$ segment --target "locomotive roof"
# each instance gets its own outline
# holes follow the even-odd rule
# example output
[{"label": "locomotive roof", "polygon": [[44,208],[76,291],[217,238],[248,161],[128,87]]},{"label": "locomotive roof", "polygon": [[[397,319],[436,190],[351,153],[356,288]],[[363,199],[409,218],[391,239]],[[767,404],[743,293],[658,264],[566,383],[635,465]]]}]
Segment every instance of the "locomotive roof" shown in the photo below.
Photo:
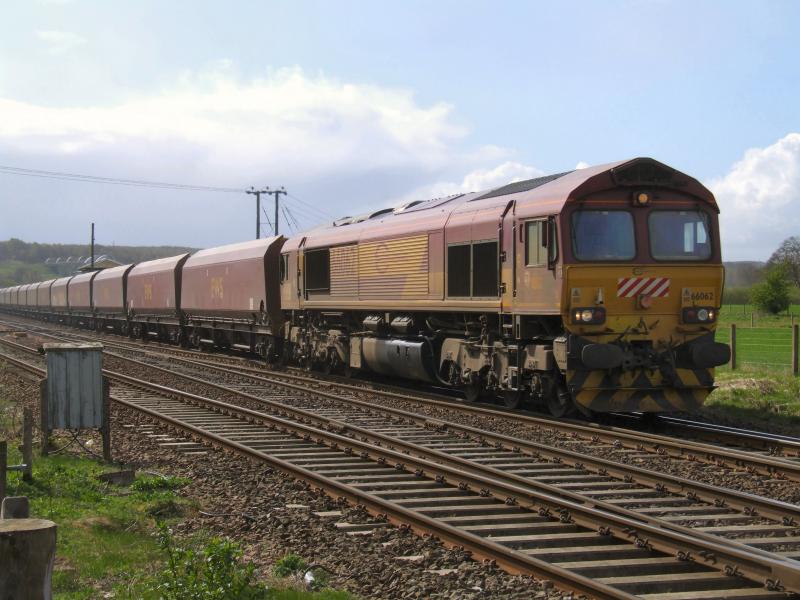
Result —
[{"label": "locomotive roof", "polygon": [[641,157],[536,178],[512,183],[488,190],[408,203],[394,209],[384,209],[356,217],[348,217],[290,238],[283,247],[283,252],[296,249],[305,238],[305,247],[310,248],[350,243],[358,239],[362,240],[422,231],[444,227],[452,214],[482,212],[491,217],[504,210],[510,201],[516,201],[516,213],[522,218],[559,214],[566,203],[582,199],[589,194],[615,189],[637,189],[672,188],[692,196],[718,210],[713,194],[697,180],[651,158]]}]

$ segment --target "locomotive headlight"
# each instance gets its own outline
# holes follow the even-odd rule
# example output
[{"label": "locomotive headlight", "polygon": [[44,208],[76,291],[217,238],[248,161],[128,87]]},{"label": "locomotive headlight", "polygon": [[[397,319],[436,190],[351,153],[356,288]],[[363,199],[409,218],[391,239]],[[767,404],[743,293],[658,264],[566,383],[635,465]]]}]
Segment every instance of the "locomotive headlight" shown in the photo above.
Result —
[{"label": "locomotive headlight", "polygon": [[682,314],[682,319],[684,323],[698,323],[709,324],[714,322],[717,316],[716,309],[712,307],[688,307],[683,309]]},{"label": "locomotive headlight", "polygon": [[645,207],[650,203],[651,199],[651,194],[646,191],[640,191],[634,193],[632,198],[634,206]]},{"label": "locomotive headlight", "polygon": [[604,307],[585,308],[574,308],[572,314],[573,324],[591,324],[595,325],[604,323],[606,318],[606,312]]}]

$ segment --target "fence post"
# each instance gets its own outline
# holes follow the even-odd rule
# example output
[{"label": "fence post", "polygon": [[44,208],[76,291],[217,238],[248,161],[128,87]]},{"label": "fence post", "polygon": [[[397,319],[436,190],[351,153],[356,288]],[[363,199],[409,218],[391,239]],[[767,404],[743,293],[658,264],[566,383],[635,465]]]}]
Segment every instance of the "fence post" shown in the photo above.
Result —
[{"label": "fence post", "polygon": [[5,498],[6,486],[7,462],[7,441],[0,441],[0,503]]},{"label": "fence post", "polygon": [[731,358],[730,360],[731,370],[736,370],[736,325],[731,323],[730,328],[730,336]]},{"label": "fence post", "polygon": [[33,446],[33,416],[31,408],[26,407],[23,412],[23,443],[22,447],[23,461],[25,465],[23,472],[23,481],[29,482],[32,481]]},{"label": "fence post", "polygon": [[798,366],[799,358],[799,350],[798,345],[800,341],[798,338],[800,337],[800,325],[793,325],[792,330],[792,371],[794,376],[797,376],[799,371],[799,364]]},{"label": "fence post", "polygon": [[751,311],[750,318],[751,316],[751,322],[750,324],[751,328],[754,327],[754,312]]}]

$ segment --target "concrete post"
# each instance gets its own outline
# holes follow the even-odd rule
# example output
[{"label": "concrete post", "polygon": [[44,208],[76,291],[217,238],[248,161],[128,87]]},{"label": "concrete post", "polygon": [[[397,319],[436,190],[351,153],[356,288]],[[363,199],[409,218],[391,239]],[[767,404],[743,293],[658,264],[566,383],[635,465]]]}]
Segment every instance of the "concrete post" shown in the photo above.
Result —
[{"label": "concrete post", "polygon": [[50,600],[52,596],[52,581],[56,544],[56,524],[49,520],[33,519],[5,519],[0,522],[0,597],[18,600]]}]

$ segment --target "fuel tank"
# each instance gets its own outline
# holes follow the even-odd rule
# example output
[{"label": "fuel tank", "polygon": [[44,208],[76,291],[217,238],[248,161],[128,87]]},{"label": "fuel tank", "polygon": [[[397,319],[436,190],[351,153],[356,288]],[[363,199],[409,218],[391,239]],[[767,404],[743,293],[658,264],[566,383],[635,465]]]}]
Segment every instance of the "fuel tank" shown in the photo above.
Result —
[{"label": "fuel tank", "polygon": [[371,371],[389,376],[431,382],[437,381],[433,374],[433,350],[429,341],[372,338],[368,337],[363,339],[362,346],[363,360]]}]

